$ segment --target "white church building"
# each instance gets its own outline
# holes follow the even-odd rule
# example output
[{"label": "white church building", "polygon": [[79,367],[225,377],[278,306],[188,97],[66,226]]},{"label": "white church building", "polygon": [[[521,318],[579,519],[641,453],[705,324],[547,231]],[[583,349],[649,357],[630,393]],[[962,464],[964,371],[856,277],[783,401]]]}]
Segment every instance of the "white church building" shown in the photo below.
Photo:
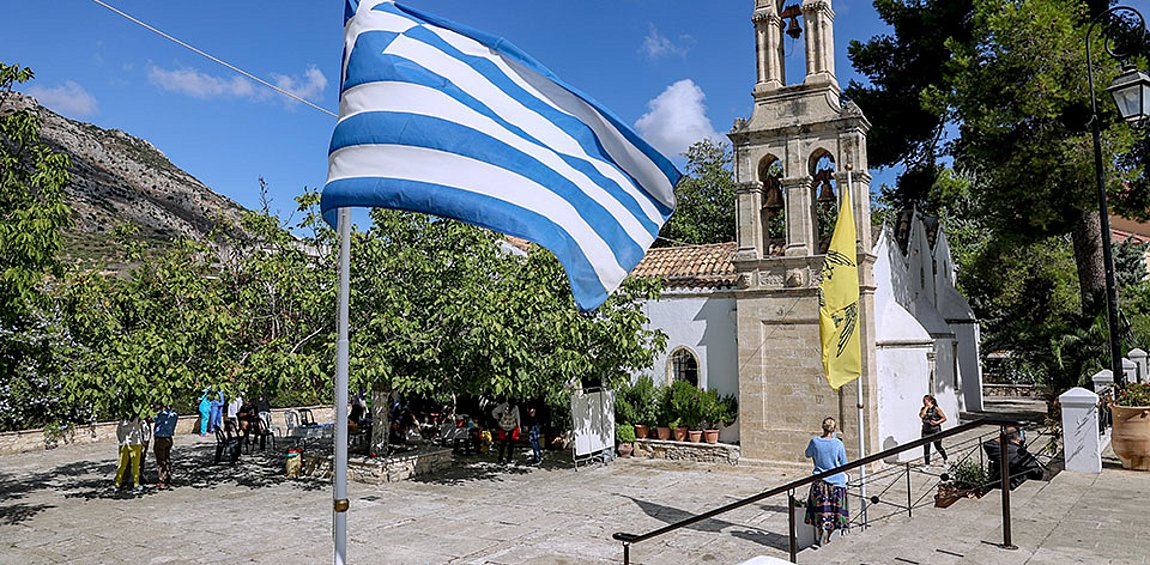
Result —
[{"label": "white church building", "polygon": [[[845,438],[859,435],[856,405],[864,406],[862,429],[869,454],[920,438],[919,410],[924,394],[933,394],[954,425],[960,412],[982,410],[978,324],[969,305],[955,288],[955,266],[939,221],[907,210],[890,225],[871,227],[866,139],[870,124],[857,106],[841,99],[833,62],[833,13],[830,0],[803,0],[799,7],[784,10],[776,0],[756,0],[754,18],[758,72],[751,118],[737,121],[729,136],[733,144],[736,187],[737,242],[652,249],[632,274],[665,279],[662,297],[643,304],[651,326],[668,334],[666,353],[644,372],[663,385],[679,379],[739,398],[739,422],[724,432],[724,441],[739,440],[744,458],[772,461],[801,461],[803,448],[826,415],[840,420]],[[856,219],[862,355],[861,399],[854,383],[834,392],[823,377],[818,332],[818,288],[825,249],[837,210],[839,189],[851,178],[851,205]],[[798,84],[786,84],[783,34],[801,17],[805,36],[806,77]],[[847,441],[849,456],[857,457],[857,441]]]}]

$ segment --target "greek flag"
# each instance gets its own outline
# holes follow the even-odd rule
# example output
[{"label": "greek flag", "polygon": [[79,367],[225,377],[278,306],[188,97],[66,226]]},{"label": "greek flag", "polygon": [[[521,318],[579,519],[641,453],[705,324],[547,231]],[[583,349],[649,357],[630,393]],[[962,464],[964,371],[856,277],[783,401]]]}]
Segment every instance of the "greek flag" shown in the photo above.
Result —
[{"label": "greek flag", "polygon": [[552,251],[564,266],[578,307],[585,311],[598,307],[641,259],[674,209],[673,189],[681,175],[671,163],[608,110],[570,86],[506,40],[386,0],[347,1],[340,111],[329,151],[329,174],[320,205],[328,222],[334,224],[338,207],[388,207],[449,217],[535,242]]}]

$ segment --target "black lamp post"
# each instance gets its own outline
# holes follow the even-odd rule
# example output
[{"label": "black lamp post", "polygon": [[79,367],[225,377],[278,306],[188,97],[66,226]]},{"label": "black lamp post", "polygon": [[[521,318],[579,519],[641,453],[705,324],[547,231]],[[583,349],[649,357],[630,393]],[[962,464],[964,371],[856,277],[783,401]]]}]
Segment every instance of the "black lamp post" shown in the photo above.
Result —
[{"label": "black lamp post", "polygon": [[[1140,34],[1145,34],[1145,20],[1138,10],[1125,6],[1113,6],[1095,18],[1088,29],[1086,43],[1092,116],[1091,121],[1103,248],[1103,257],[1106,282],[1108,331],[1111,356],[1111,368],[1116,384],[1120,387],[1125,385],[1125,376],[1123,372],[1118,316],[1118,305],[1109,221],[1101,143],[1101,133],[1095,93],[1091,40],[1095,26],[1101,21],[1121,12],[1134,16],[1138,22],[1137,28]],[[1124,70],[1106,90],[1113,96],[1121,117],[1131,125],[1142,126],[1150,117],[1150,77],[1125,62],[1132,53],[1128,51],[1116,51],[1111,37],[1107,37],[1105,47],[1108,54],[1124,62]]]}]

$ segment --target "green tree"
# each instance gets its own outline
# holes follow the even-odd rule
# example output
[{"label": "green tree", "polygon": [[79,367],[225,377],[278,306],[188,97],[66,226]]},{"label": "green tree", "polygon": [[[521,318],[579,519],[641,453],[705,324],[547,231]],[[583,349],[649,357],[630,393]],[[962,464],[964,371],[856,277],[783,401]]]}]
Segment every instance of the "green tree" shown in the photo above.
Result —
[{"label": "green tree", "polygon": [[79,418],[64,401],[60,374],[70,371],[69,357],[80,349],[73,341],[59,312],[54,309],[48,297],[50,290],[49,277],[61,273],[58,253],[62,244],[62,230],[69,225],[69,209],[63,199],[63,191],[69,180],[67,157],[55,152],[40,139],[41,120],[33,108],[26,106],[23,98],[13,92],[14,86],[33,79],[33,70],[0,62],[0,430],[10,429],[18,422],[42,423],[53,420]]},{"label": "green tree", "polygon": [[719,243],[734,241],[736,229],[734,179],[732,169],[732,154],[730,145],[708,139],[704,139],[692,145],[684,154],[687,159],[686,173],[675,189],[677,204],[675,212],[662,229],[655,246]]}]

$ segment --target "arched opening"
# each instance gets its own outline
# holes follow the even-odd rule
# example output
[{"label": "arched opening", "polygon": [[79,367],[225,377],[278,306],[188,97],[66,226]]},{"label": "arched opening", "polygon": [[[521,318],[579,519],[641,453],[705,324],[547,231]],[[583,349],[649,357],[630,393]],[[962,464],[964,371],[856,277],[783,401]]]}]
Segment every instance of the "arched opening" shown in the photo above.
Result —
[{"label": "arched opening", "polygon": [[761,216],[763,239],[763,252],[765,256],[780,256],[784,254],[786,243],[786,216],[785,195],[782,189],[783,168],[780,160],[772,155],[767,155],[760,161],[758,171],[758,178],[762,184],[763,194]]},{"label": "arched opening", "polygon": [[812,207],[816,228],[817,254],[824,254],[829,246],[838,212],[838,198],[837,181],[835,176],[836,166],[833,156],[823,148],[813,152],[810,162],[810,173],[812,181]]},{"label": "arched opening", "polygon": [[670,360],[668,384],[680,380],[688,382],[694,386],[698,387],[699,383],[699,363],[697,358],[693,352],[686,348],[680,348],[672,353]]}]

